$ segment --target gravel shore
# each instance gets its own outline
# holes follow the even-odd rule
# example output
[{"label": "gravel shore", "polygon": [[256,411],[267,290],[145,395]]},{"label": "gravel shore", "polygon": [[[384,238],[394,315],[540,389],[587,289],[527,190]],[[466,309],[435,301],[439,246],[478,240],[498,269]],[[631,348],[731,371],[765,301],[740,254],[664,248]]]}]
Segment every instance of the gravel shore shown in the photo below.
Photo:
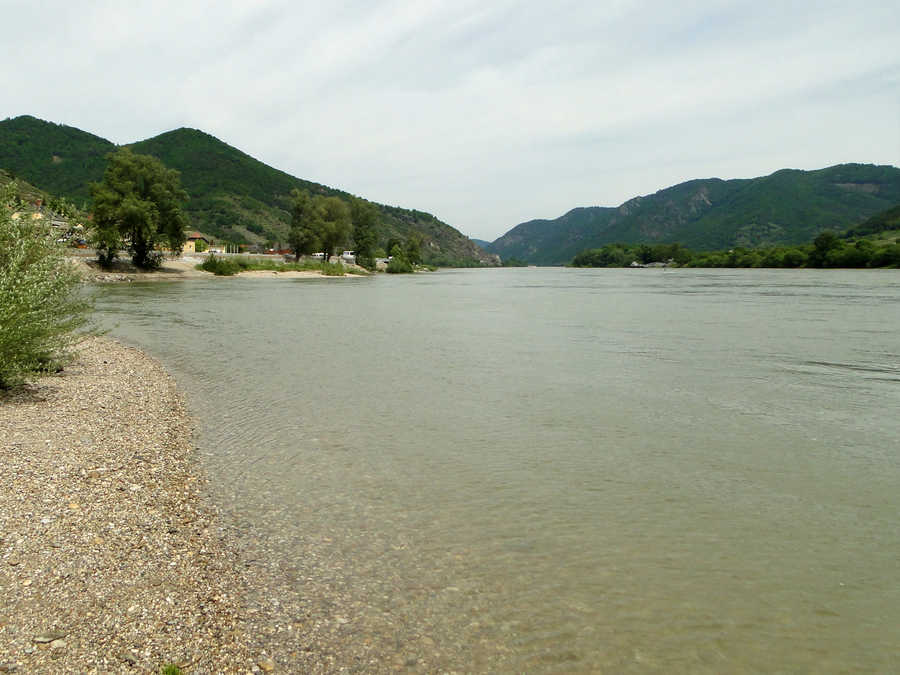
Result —
[{"label": "gravel shore", "polygon": [[[199,260],[180,259],[176,260],[167,260],[158,270],[152,271],[140,270],[127,261],[117,261],[111,269],[105,270],[99,267],[95,260],[82,257],[75,257],[70,260],[76,265],[85,281],[91,283],[135,282],[157,282],[188,281],[200,279],[269,278],[319,278],[326,277],[321,272],[313,270],[257,270],[243,271],[230,277],[217,276],[210,272],[195,269]],[[346,265],[347,269],[352,269],[358,274],[344,273],[343,278],[369,274],[365,269],[356,265]],[[331,279],[342,277],[328,276]]]},{"label": "gravel shore", "polygon": [[174,383],[159,364],[141,352],[106,338],[91,338],[80,346],[78,359],[57,376],[41,378],[20,392],[0,394],[0,672],[159,672],[165,664],[177,664],[189,672],[327,672],[337,669],[326,649],[313,643],[316,625],[291,598],[274,573],[252,562],[259,552],[241,551],[207,497],[205,483],[191,441],[191,424]]}]

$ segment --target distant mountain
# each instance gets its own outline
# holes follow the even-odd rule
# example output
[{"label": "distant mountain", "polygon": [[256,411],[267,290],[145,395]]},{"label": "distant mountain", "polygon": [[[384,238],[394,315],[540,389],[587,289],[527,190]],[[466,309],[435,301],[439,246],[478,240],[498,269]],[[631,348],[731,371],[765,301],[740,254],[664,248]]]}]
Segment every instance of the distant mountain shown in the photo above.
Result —
[{"label": "distant mountain", "polygon": [[80,205],[90,199],[88,182],[101,180],[106,164],[106,156],[118,147],[112,142],[72,127],[43,121],[30,116],[21,116],[0,122],[0,167],[44,190],[71,199]]},{"label": "distant mountain", "polygon": [[492,243],[485,240],[482,240],[474,238],[470,238],[470,240],[478,246],[483,249],[486,249]]},{"label": "distant mountain", "polygon": [[[349,198],[349,193],[295,177],[267,165],[202,131],[182,128],[128,145],[136,152],[156,156],[167,166],[180,171],[182,184],[191,197],[185,208],[191,220],[191,228],[207,232],[215,237],[238,243],[286,242],[290,218],[290,191],[295,188],[307,189],[311,192]],[[89,183],[101,180],[106,164],[106,156],[119,147],[109,141],[75,128],[43,121],[29,115],[0,121],[0,167],[43,189],[72,200],[79,206],[89,206]],[[461,233],[426,212],[377,204],[380,213],[379,244],[383,247],[392,236],[404,238],[414,231],[423,236],[422,251],[426,262],[448,265],[470,265],[490,262],[492,257],[487,255]]]},{"label": "distant mountain", "polygon": [[537,264],[565,264],[581,251],[617,242],[636,243],[678,242],[695,250],[725,249],[734,246],[751,247],[772,244],[797,244],[809,241],[825,229],[840,231],[900,202],[900,169],[890,166],[844,164],[814,171],[782,170],[765,177],[733,180],[709,179],[692,180],[660,191],[652,195],[634,198],[617,207],[591,207],[577,208],[554,220],[533,220],[518,225],[489,245],[485,250],[507,259],[513,257]]}]

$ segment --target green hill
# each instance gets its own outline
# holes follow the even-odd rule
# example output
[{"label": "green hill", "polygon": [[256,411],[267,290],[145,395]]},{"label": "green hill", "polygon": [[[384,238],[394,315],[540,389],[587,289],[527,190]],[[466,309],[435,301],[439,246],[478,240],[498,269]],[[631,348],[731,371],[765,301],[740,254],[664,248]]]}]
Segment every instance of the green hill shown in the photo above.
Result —
[{"label": "green hill", "polygon": [[[191,228],[207,232],[215,237],[237,243],[285,243],[290,219],[290,192],[295,188],[307,189],[311,192],[349,198],[349,193],[295,177],[267,165],[202,131],[182,128],[128,145],[136,152],[156,156],[167,166],[180,171],[182,184],[191,197],[185,208],[191,220]],[[89,183],[101,180],[106,163],[105,156],[118,147],[109,141],[77,129],[44,121],[29,115],[0,121],[0,167],[41,188],[73,200],[78,205],[89,205]],[[429,214],[421,211],[377,204],[380,214],[379,245],[384,246],[391,237],[405,238],[413,231],[422,236],[422,251],[425,262],[447,265],[477,265],[492,259],[458,231]]]},{"label": "green hill", "polygon": [[49,195],[44,191],[37,188],[20,178],[14,178],[12,174],[0,168],[0,187],[4,187],[15,180],[13,196],[22,202],[34,204],[40,200],[42,203],[48,201]]},{"label": "green hill", "polygon": [[886,210],[878,213],[858,225],[851,228],[842,234],[842,238],[851,239],[867,238],[880,240],[897,238],[900,234],[900,203]]},{"label": "green hill", "polygon": [[0,167],[42,189],[57,195],[67,197],[80,205],[90,199],[88,182],[101,180],[106,164],[106,155],[115,150],[116,145],[107,140],[72,127],[43,121],[30,116],[21,116],[0,122]]},{"label": "green hill", "polygon": [[825,229],[840,231],[854,225],[900,201],[900,169],[890,166],[845,164],[814,171],[782,170],[761,178],[732,180],[710,179],[692,180],[660,191],[652,195],[633,198],[617,208],[599,207],[577,208],[554,220],[535,220],[520,224],[492,243],[486,250],[505,259],[514,257],[538,264],[565,264],[581,251],[617,242],[640,243],[678,242],[694,250],[708,250],[808,242]]}]

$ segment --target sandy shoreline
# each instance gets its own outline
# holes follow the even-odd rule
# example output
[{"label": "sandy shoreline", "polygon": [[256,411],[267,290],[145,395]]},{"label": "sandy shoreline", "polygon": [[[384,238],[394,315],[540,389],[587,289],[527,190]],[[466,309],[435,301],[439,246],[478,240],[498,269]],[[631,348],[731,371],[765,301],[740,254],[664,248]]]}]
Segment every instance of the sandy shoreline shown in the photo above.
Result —
[{"label": "sandy shoreline", "polygon": [[[167,260],[159,270],[150,272],[139,270],[129,263],[120,261],[110,270],[99,269],[94,260],[77,257],[72,259],[86,281],[93,283],[136,282],[177,281],[185,281],[202,279],[265,278],[318,278],[326,276],[320,272],[312,270],[290,270],[286,271],[264,270],[244,271],[230,277],[218,277],[212,273],[196,269],[196,262],[181,260]],[[357,275],[343,274],[344,278]],[[343,278],[338,276],[332,276],[328,278]]]},{"label": "sandy shoreline", "polygon": [[205,481],[191,442],[192,426],[174,382],[161,365],[141,352],[107,338],[92,338],[81,345],[78,359],[58,375],[39,379],[22,391],[0,395],[0,672],[158,672],[164,664],[176,663],[192,672],[329,672],[335,669],[328,645],[316,644],[316,623],[293,604],[277,569],[258,562],[266,553],[237,542],[205,493]]}]

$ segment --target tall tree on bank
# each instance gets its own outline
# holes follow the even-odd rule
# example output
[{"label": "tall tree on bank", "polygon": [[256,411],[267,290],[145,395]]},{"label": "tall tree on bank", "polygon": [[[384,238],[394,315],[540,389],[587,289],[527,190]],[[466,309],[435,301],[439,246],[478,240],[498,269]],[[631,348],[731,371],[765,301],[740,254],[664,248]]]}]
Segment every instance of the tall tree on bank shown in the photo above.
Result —
[{"label": "tall tree on bank", "polygon": [[374,268],[374,252],[377,242],[376,224],[378,220],[377,209],[374,204],[362,199],[354,199],[351,205],[351,215],[353,230],[353,237],[356,253],[357,262],[364,267],[370,269]]},{"label": "tall tree on bank", "polygon": [[288,244],[295,254],[295,258],[298,262],[301,256],[315,252],[319,242],[319,238],[316,228],[317,217],[316,212],[316,200],[305,190],[294,189],[291,194],[293,198],[292,217],[288,238]]},{"label": "tall tree on bank", "polygon": [[334,196],[326,197],[316,196],[315,200],[316,206],[316,229],[327,262],[337,248],[345,246],[350,237],[352,226],[350,210],[346,203],[339,198]]},{"label": "tall tree on bank", "polygon": [[421,255],[422,237],[417,231],[411,231],[407,238],[405,254],[406,254],[406,259],[413,265],[421,263]]},{"label": "tall tree on bank", "polygon": [[127,243],[134,265],[143,268],[157,267],[161,257],[152,253],[158,245],[164,244],[174,251],[180,251],[185,241],[186,218],[180,209],[189,196],[181,187],[179,173],[166,167],[155,157],[133,153],[129,148],[123,148],[109,155],[102,183],[92,183],[90,189],[94,204],[94,220],[96,232],[94,242],[101,265],[108,266],[114,261],[120,248]]}]

